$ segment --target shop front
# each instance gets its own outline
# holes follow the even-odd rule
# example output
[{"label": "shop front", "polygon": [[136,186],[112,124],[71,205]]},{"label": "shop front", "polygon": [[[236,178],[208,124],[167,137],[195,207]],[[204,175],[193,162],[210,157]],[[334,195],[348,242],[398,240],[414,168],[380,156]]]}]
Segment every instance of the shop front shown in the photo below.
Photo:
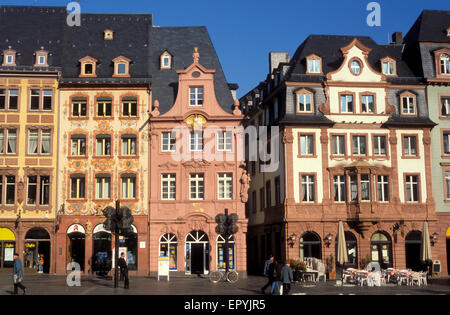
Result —
[{"label": "shop front", "polygon": [[185,259],[185,274],[209,274],[209,260],[210,255],[209,252],[210,250],[209,239],[205,232],[201,231],[192,231],[186,236],[185,251],[186,252]]},{"label": "shop front", "polygon": [[16,249],[16,239],[14,233],[10,229],[6,228],[0,228],[0,269],[7,268],[12,268],[14,261],[13,255]]},{"label": "shop front", "polygon": [[66,239],[67,237],[66,264],[67,265],[74,262],[80,264],[80,270],[83,271],[85,270],[85,260],[86,236],[86,232],[84,228],[81,224],[74,224],[68,227]]},{"label": "shop front", "polygon": [[24,252],[23,259],[24,267],[30,269],[37,269],[37,270],[47,274],[50,272],[50,267],[52,259],[51,254],[51,248],[50,235],[44,228],[36,227],[27,231],[24,242]]}]

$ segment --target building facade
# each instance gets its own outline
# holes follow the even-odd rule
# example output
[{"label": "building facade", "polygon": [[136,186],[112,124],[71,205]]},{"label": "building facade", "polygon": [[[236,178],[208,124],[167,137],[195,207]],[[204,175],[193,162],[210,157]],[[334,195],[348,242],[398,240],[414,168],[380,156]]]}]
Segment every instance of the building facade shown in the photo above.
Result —
[{"label": "building facade", "polygon": [[[252,211],[249,211],[249,252],[255,260],[248,263],[259,272],[266,255],[278,253],[280,260],[314,257],[335,263],[338,222],[344,223],[350,266],[358,268],[367,260],[379,262],[384,267],[423,269],[420,259],[420,242],[423,223],[427,221],[431,231],[435,231],[437,223],[432,192],[431,171],[431,130],[435,125],[429,118],[424,85],[420,77],[415,77],[409,65],[401,59],[402,46],[397,43],[385,46],[377,44],[367,37],[326,36],[311,35],[302,43],[290,61],[272,65],[268,78],[258,91],[259,101],[252,92],[240,100],[251,116],[258,111],[264,114],[264,124],[278,126],[282,135],[282,149],[285,163],[280,164],[284,178],[284,198],[279,205],[267,203],[262,207],[259,222],[253,227]],[[276,182],[252,182],[250,191],[260,192],[260,200],[267,199],[268,192],[279,190]],[[271,53],[270,60],[278,60],[279,53]],[[249,107],[248,100],[258,102]]]},{"label": "building facade", "polygon": [[449,271],[450,229],[450,207],[449,203],[450,197],[450,167],[449,160],[450,156],[449,145],[450,123],[449,119],[450,91],[450,12],[446,11],[430,11],[426,10],[419,17],[409,32],[405,37],[406,55],[409,60],[419,60],[418,73],[425,78],[427,83],[426,94],[431,119],[439,125],[432,130],[431,137],[433,193],[436,205],[436,212],[438,219],[436,242],[435,246],[439,249],[433,259],[441,262],[442,272],[447,275]]},{"label": "building facade", "polygon": [[27,270],[36,270],[37,255],[41,253],[44,257],[43,272],[47,273],[54,272],[55,244],[56,240],[55,229],[55,220],[57,209],[56,191],[57,187],[57,150],[59,105],[58,90],[58,82],[61,72],[58,62],[60,51],[59,34],[40,34],[36,36],[36,31],[31,25],[38,19],[44,17],[48,27],[55,27],[59,19],[52,12],[45,10],[39,15],[30,13],[29,24],[23,23],[21,40],[7,36],[14,32],[16,21],[20,19],[22,11],[2,7],[0,13],[1,50],[0,83],[0,245],[0,268],[12,268],[14,252],[24,253],[23,260]]},{"label": "building facade", "polygon": [[[150,156],[148,164],[151,171],[149,181],[150,272],[155,274],[158,269],[158,257],[169,256],[171,271],[183,274],[207,274],[211,271],[224,268],[226,258],[230,268],[246,276],[246,221],[245,216],[246,188],[246,173],[243,158],[239,159],[239,153],[243,147],[240,128],[243,116],[234,101],[231,90],[226,80],[206,29],[191,27],[187,28],[159,28],[152,31],[153,97],[153,108],[149,118]],[[230,246],[227,254],[224,247],[225,237],[216,232],[216,216],[226,210],[239,216],[238,233],[229,238]]]}]

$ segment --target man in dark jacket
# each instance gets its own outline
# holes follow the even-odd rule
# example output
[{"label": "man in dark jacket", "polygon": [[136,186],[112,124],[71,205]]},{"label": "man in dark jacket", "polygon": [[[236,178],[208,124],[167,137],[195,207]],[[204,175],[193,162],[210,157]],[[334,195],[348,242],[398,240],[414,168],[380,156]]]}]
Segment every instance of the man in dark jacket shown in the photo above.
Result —
[{"label": "man in dark jacket", "polygon": [[18,295],[18,288],[20,287],[23,291],[23,295],[27,294],[26,293],[26,287],[22,285],[23,277],[23,268],[22,263],[19,257],[18,253],[14,253],[13,257],[14,257],[13,279],[14,287],[14,295]]},{"label": "man in dark jacket", "polygon": [[280,262],[276,261],[271,265],[271,268],[270,268],[273,274],[273,280],[271,289],[270,294],[272,295],[276,286],[279,295],[280,293],[281,295],[279,283],[281,274],[282,265]]},{"label": "man in dark jacket", "polygon": [[282,282],[283,288],[283,295],[288,295],[291,288],[291,282],[293,282],[293,273],[289,263],[288,261],[282,268],[281,271],[280,281]]},{"label": "man in dark jacket", "polygon": [[265,289],[266,291],[267,287],[271,287],[273,282],[273,268],[271,273],[270,271],[270,267],[273,263],[274,261],[274,257],[275,256],[271,255],[268,260],[266,260],[264,267],[264,275],[268,278],[268,282],[267,283],[261,290],[264,295],[265,293]]},{"label": "man in dark jacket", "polygon": [[127,263],[125,259],[125,253],[121,253],[121,257],[119,258],[118,265],[120,269],[121,276],[125,277],[124,278],[124,287],[125,289],[129,289],[129,285],[128,270]]}]

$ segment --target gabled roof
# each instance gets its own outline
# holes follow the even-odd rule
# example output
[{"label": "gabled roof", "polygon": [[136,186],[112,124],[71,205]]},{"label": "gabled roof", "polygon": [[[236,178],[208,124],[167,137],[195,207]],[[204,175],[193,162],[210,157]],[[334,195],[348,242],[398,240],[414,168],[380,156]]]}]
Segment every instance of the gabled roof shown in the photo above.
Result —
[{"label": "gabled roof", "polygon": [[[195,46],[200,54],[199,64],[207,69],[215,69],[214,84],[217,101],[226,112],[232,113],[233,109],[234,101],[219,60],[208,33],[206,27],[153,27],[149,35],[150,55],[150,63],[149,68],[152,75],[152,85],[153,100],[158,100],[160,104],[159,109],[161,114],[167,113],[175,102],[178,91],[178,75],[176,71],[185,69],[193,63],[192,55]],[[165,50],[169,51],[173,58],[171,69],[160,69],[160,56]]]},{"label": "gabled roof", "polygon": [[[290,62],[290,69],[286,77],[286,81],[307,81],[320,82],[328,73],[338,70],[344,60],[343,50],[356,39],[362,44],[364,48],[370,51],[368,55],[368,60],[372,68],[377,71],[381,71],[381,59],[388,56],[396,60],[397,64],[397,70],[398,78],[405,77],[407,78],[414,77],[413,72],[402,58],[403,45],[379,45],[369,37],[361,36],[314,35],[310,35],[298,48]],[[319,75],[306,75],[306,57],[312,54],[318,55],[322,58],[323,76]],[[397,78],[389,78],[389,80],[396,80]]]}]

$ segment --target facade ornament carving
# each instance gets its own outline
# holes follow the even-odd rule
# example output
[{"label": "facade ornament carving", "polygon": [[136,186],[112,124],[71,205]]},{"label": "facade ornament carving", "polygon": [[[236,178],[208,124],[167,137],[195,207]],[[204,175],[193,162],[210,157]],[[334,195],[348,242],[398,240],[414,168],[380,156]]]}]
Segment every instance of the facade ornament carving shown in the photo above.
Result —
[{"label": "facade ornament carving", "polygon": [[235,116],[241,116],[242,114],[241,110],[239,108],[239,100],[236,99],[234,103],[234,107],[233,114]]},{"label": "facade ornament carving", "polygon": [[294,138],[291,132],[286,130],[285,128],[283,135],[282,142],[284,144],[292,144],[294,140]]},{"label": "facade ornament carving", "polygon": [[240,196],[242,202],[245,203],[248,201],[248,192],[250,185],[251,178],[247,171],[247,170],[244,169],[241,177],[240,180],[241,185]]},{"label": "facade ornament carving", "polygon": [[153,117],[158,117],[160,114],[159,108],[160,104],[159,105],[159,100],[155,100],[154,103],[154,107],[153,111],[150,112],[150,116]]},{"label": "facade ornament carving", "polygon": [[194,52],[192,56],[193,56],[193,62],[194,64],[198,64],[199,62],[200,54],[198,52],[198,47],[194,47]]}]

